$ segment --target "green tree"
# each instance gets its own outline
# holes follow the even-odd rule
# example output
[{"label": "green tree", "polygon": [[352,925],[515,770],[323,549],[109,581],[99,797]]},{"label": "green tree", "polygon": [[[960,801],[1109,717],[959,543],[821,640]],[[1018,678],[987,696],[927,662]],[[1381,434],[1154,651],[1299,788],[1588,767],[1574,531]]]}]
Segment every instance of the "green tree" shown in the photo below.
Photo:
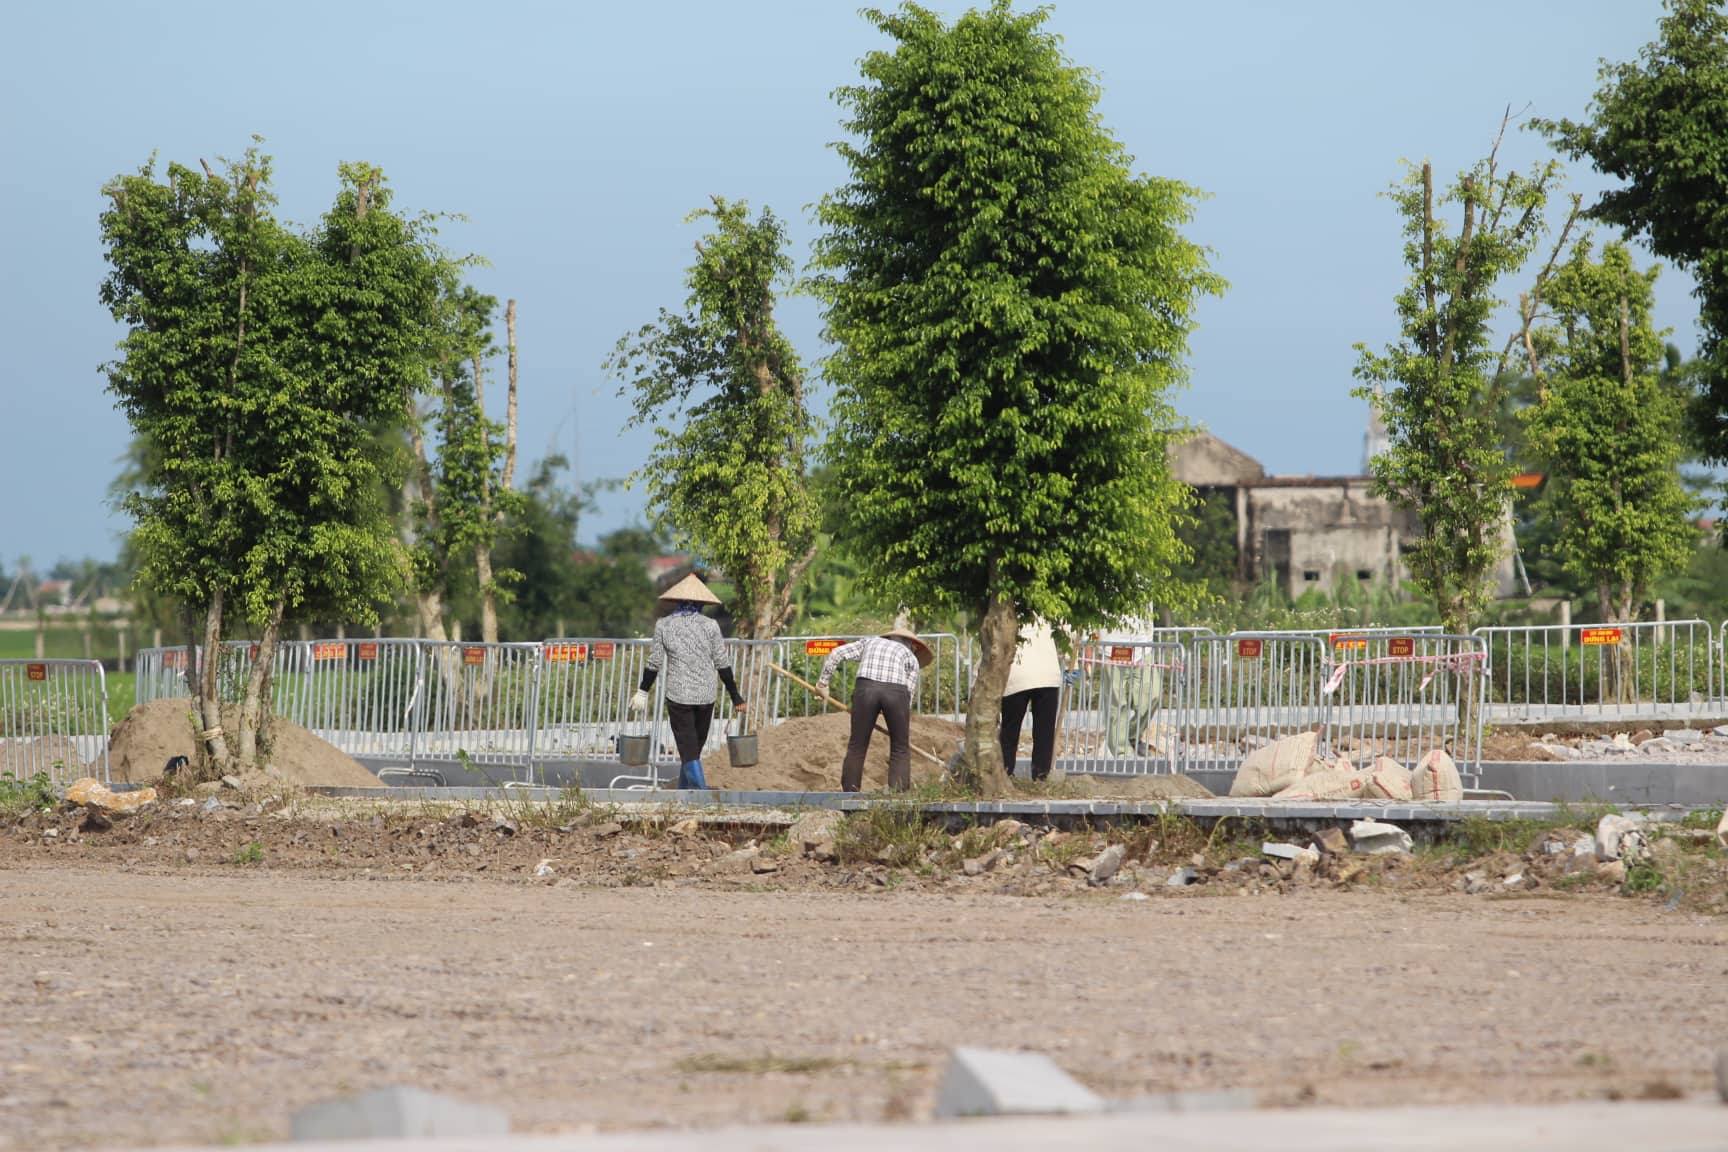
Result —
[{"label": "green tree", "polygon": [[961,770],[964,781],[989,793],[1006,787],[995,730],[1019,620],[1040,616],[1082,629],[1182,597],[1174,569],[1185,557],[1175,529],[1188,493],[1167,471],[1166,448],[1178,426],[1167,395],[1178,381],[1197,297],[1222,288],[1200,249],[1181,235],[1195,193],[1177,182],[1133,174],[1131,158],[1099,121],[1097,84],[1064,56],[1044,9],[1020,15],[1005,0],[949,23],[916,4],[865,16],[896,43],[862,60],[863,83],[838,91],[852,139],[838,146],[850,180],[820,203],[816,264],[828,335],[836,349],[826,371],[837,389],[828,451],[842,495],[843,536],[874,593],[919,614],[968,612],[981,623],[982,659],[970,700]]},{"label": "green tree", "polygon": [[1632,621],[1654,581],[1685,567],[1697,537],[1689,520],[1694,506],[1680,479],[1682,408],[1672,391],[1662,385],[1663,342],[1651,319],[1656,267],[1639,273],[1625,244],[1609,243],[1597,261],[1587,238],[1578,243],[1547,289],[1546,300],[1555,321],[1533,330],[1529,353],[1531,372],[1543,385],[1538,402],[1522,413],[1534,446],[1542,455],[1549,474],[1545,496],[1557,529],[1556,547],[1568,570],[1594,591],[1603,621]]},{"label": "green tree", "polygon": [[[1412,276],[1394,301],[1400,324],[1400,338],[1379,354],[1358,343],[1357,395],[1374,404],[1385,424],[1391,446],[1370,462],[1377,492],[1420,515],[1425,533],[1406,554],[1414,584],[1428,595],[1448,632],[1463,633],[1488,600],[1512,492],[1513,465],[1502,451],[1498,435],[1510,373],[1505,369],[1517,335],[1496,356],[1491,323],[1497,305],[1496,288],[1503,278],[1522,269],[1543,233],[1545,211],[1556,164],[1543,165],[1526,174],[1499,171],[1498,141],[1487,157],[1460,176],[1441,201],[1459,208],[1458,230],[1450,234],[1436,217],[1432,166],[1414,169],[1389,193],[1404,221],[1404,257]],[[1523,305],[1526,326],[1540,295],[1541,275]]]},{"label": "green tree", "polygon": [[[140,437],[158,454],[143,484],[124,501],[134,519],[142,577],[201,617],[204,651],[215,654],[233,616],[259,629],[259,648],[238,717],[237,754],[242,767],[256,763],[275,643],[287,609],[338,606],[349,619],[371,620],[374,603],[397,585],[402,569],[391,539],[377,454],[371,450],[376,426],[395,417],[423,372],[424,329],[433,298],[432,261],[421,225],[392,212],[381,172],[364,165],[342,165],[337,201],[315,229],[300,233],[274,218],[269,160],[253,148],[219,175],[174,164],[159,178],[153,164],[109,182],[101,224],[109,268],[100,296],[126,330],[119,359],[106,367],[110,388]],[[217,687],[217,659],[201,667],[196,692],[211,764],[225,772],[231,759]]]},{"label": "green tree", "polygon": [[1728,461],[1728,16],[1719,0],[1668,0],[1656,41],[1644,47],[1635,62],[1601,64],[1598,89],[1586,119],[1535,122],[1565,156],[1589,159],[1599,171],[1622,180],[1623,186],[1604,192],[1590,210],[1591,216],[1647,238],[1655,253],[1694,273],[1700,309],[1703,366],[1693,423],[1705,454],[1716,462]]},{"label": "green tree", "polygon": [[1238,565],[1237,528],[1234,500],[1226,490],[1213,489],[1197,492],[1192,514],[1178,527],[1178,534],[1191,558],[1177,567],[1178,574],[1187,581],[1204,587],[1212,597],[1228,596],[1237,583]]},{"label": "green tree", "polygon": [[622,380],[634,403],[633,426],[654,425],[656,443],[638,476],[647,482],[650,510],[697,554],[720,569],[740,593],[739,635],[770,638],[791,615],[795,586],[815,555],[816,506],[806,482],[805,444],[810,428],[800,361],[774,318],[777,288],[791,272],[784,226],[766,209],[752,222],[746,203],[717,198],[689,218],[712,223],[686,279],[690,292],[682,315],[662,309],[657,321],[622,339],[604,367]]}]

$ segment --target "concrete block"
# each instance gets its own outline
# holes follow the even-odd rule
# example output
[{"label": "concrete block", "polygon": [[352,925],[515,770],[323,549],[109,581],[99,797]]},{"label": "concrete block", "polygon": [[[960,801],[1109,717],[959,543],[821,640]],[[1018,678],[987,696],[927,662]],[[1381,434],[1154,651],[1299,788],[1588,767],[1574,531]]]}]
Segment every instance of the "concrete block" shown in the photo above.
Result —
[{"label": "concrete block", "polygon": [[1413,838],[1405,831],[1396,825],[1370,820],[1356,820],[1352,824],[1348,835],[1357,853],[1374,855],[1410,853],[1413,849]]},{"label": "concrete block", "polygon": [[308,1107],[293,1115],[290,1134],[293,1141],[327,1141],[373,1138],[395,1139],[438,1138],[507,1135],[510,1129],[507,1115],[498,1109],[472,1104],[405,1086],[393,1086]]},{"label": "concrete block", "polygon": [[937,1097],[934,1115],[938,1118],[1101,1112],[1106,1102],[1073,1079],[1042,1054],[966,1048],[955,1048]]}]

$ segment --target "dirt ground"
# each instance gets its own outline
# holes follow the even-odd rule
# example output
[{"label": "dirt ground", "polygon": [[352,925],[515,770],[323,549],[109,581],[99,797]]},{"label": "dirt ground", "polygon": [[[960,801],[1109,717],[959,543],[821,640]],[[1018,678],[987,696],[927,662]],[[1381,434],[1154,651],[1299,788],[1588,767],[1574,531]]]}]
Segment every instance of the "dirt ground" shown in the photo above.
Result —
[{"label": "dirt ground", "polygon": [[[1203,861],[1204,884],[1172,890],[1162,878],[1173,860],[1144,838],[1116,881],[1092,888],[1068,858],[1101,847],[1101,835],[1020,831],[1009,862],[981,875],[941,865],[947,834],[926,839],[917,867],[817,861],[749,829],[625,826],[604,809],[494,810],[231,801],[209,797],[164,807],[101,831],[80,828],[78,812],[34,813],[0,823],[0,986],[10,990],[0,1032],[0,1148],[280,1139],[292,1110],[323,1097],[408,1082],[506,1107],[520,1131],[804,1120],[904,1120],[926,1115],[948,1049],[957,1044],[1039,1049],[1104,1094],[1253,1087],[1270,1106],[1623,1097],[1704,1090],[1728,1025],[1728,919],[1591,889],[1509,889],[1500,877],[1544,853],[1434,866],[1377,859],[1354,881],[1302,886],[1267,864]],[[956,835],[957,856],[987,847]]]},{"label": "dirt ground", "polygon": [[[159,780],[168,761],[180,755],[191,761],[196,755],[195,725],[188,701],[181,699],[161,699],[133,708],[112,733],[109,752],[110,769],[114,780],[147,784]],[[271,721],[268,769],[274,779],[303,786],[356,787],[377,787],[378,779],[361,764],[296,723],[279,717]],[[238,708],[224,707],[224,725],[231,731],[239,730]]]}]

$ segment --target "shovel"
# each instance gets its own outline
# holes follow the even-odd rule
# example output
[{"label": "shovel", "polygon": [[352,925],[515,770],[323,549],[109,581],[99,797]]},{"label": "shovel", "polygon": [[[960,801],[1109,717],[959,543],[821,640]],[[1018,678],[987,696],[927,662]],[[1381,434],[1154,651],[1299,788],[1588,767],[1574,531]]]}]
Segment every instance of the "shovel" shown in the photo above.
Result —
[{"label": "shovel", "polygon": [[[770,670],[810,692],[826,703],[850,714],[850,708],[813,684],[770,662],[768,666]],[[941,766],[945,765],[945,761],[909,742],[910,750],[930,762]],[[884,725],[879,722],[874,725],[874,730],[885,735],[890,735]]]}]

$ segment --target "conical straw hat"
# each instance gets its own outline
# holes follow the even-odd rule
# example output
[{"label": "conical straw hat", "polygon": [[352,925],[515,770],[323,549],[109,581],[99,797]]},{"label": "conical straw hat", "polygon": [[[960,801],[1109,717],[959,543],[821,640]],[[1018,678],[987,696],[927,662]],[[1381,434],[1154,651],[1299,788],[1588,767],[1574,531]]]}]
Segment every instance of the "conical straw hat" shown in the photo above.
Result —
[{"label": "conical straw hat", "polygon": [[932,663],[934,656],[932,649],[920,638],[905,627],[897,626],[887,632],[882,634],[883,638],[900,640],[906,643],[913,651],[921,668],[926,668]]},{"label": "conical straw hat", "polygon": [[660,595],[658,599],[666,601],[680,601],[719,605],[720,601],[699,577],[692,573]]}]

